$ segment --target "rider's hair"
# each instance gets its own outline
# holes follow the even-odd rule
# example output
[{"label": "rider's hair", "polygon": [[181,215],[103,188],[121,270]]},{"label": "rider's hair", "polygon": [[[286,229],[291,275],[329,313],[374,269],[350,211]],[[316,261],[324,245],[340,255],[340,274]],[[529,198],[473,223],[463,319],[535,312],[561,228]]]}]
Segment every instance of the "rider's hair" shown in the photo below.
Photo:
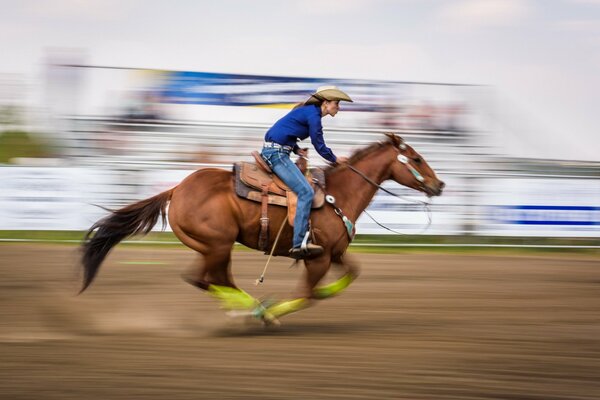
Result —
[{"label": "rider's hair", "polygon": [[307,105],[316,105],[319,107],[321,106],[325,99],[323,99],[314,95],[313,95],[303,102],[298,103],[292,108],[295,109]]}]

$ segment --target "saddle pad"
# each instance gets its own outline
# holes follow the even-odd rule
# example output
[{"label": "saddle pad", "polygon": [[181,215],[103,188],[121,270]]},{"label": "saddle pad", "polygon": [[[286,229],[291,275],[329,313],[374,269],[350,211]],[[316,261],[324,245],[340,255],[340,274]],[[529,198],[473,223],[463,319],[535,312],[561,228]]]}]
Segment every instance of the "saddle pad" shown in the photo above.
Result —
[{"label": "saddle pad", "polygon": [[[280,206],[287,207],[286,191],[282,190],[278,184],[273,183],[271,176],[257,167],[255,163],[240,162],[242,163],[235,163],[233,168],[234,172],[234,185],[236,193],[239,197],[245,198],[253,201],[262,202],[262,184],[269,186],[268,204],[272,204]],[[325,202],[325,194],[320,188],[309,181],[315,192],[312,208],[321,208]],[[310,175],[317,180],[323,185],[324,179],[324,174],[322,170],[316,168],[310,170]],[[277,191],[273,191],[273,186],[276,186]],[[284,187],[288,188],[281,182]]]}]

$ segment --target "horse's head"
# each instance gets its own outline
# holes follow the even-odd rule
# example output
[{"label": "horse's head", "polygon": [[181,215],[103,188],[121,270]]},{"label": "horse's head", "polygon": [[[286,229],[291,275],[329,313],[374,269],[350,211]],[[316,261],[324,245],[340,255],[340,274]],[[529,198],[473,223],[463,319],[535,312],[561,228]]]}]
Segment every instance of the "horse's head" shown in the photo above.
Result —
[{"label": "horse's head", "polygon": [[397,152],[396,161],[392,162],[390,174],[390,178],[400,184],[423,192],[429,196],[438,196],[442,194],[445,183],[439,179],[423,157],[418,153],[400,137],[391,133],[386,133],[386,135]]}]

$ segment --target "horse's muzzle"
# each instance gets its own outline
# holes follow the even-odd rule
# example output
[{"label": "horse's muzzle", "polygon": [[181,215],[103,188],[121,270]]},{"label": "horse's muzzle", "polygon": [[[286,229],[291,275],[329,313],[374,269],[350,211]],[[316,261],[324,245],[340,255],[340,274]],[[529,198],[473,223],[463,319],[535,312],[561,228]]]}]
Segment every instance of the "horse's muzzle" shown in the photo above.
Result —
[{"label": "horse's muzzle", "polygon": [[440,180],[435,181],[425,185],[425,190],[427,195],[431,197],[434,196],[440,196],[442,193],[445,186],[444,182]]}]

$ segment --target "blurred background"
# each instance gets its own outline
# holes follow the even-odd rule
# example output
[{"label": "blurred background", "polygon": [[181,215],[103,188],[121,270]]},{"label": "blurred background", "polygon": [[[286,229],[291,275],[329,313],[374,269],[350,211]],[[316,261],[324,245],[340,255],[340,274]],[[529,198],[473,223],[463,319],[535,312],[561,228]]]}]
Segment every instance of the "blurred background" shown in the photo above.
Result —
[{"label": "blurred background", "polygon": [[[0,230],[84,230],[105,213],[93,203],[114,209],[173,186],[195,169],[213,166],[230,169],[233,162],[250,159],[249,152],[260,148],[265,130],[320,85],[337,85],[356,99],[335,118],[324,118],[326,143],[342,156],[381,138],[383,132],[396,132],[421,153],[447,184],[445,194],[432,202],[433,221],[427,230],[428,216],[421,207],[379,192],[369,209],[376,219],[407,234],[465,236],[596,238],[600,236],[600,161],[599,116],[595,109],[600,100],[600,2],[578,0],[534,1],[521,0],[451,1],[293,1],[223,2],[93,1],[54,0],[4,3],[0,17],[0,179]],[[365,215],[358,222],[358,234],[389,234]],[[410,199],[423,199],[419,193],[388,183],[385,187]],[[311,165],[324,164],[313,150]]]},{"label": "blurred background", "polygon": [[[0,398],[14,399],[361,399],[600,399],[600,268],[600,112],[600,1],[594,0],[26,0],[0,2]],[[404,199],[378,192],[368,210],[377,221],[405,235],[394,235],[363,214],[357,223],[357,235],[347,256],[363,266],[362,275],[343,295],[283,319],[280,329],[264,329],[257,320],[230,319],[214,300],[177,277],[199,266],[196,253],[178,244],[172,234],[153,232],[140,243],[120,245],[108,256],[94,286],[78,297],[81,232],[111,210],[169,189],[198,168],[215,167],[230,170],[234,161],[251,161],[250,151],[260,149],[266,129],[321,85],[337,85],[356,101],[323,120],[326,141],[337,155],[348,155],[394,131],[420,152],[447,185],[443,195],[430,201],[431,215],[415,200],[428,200],[419,193],[388,182],[384,186]],[[287,299],[304,271],[280,256],[273,259],[264,285],[254,285],[268,257],[238,248],[231,257],[236,284],[258,299]],[[312,150],[309,164],[322,166],[325,162]],[[333,281],[339,272],[333,268],[324,281]]]}]

